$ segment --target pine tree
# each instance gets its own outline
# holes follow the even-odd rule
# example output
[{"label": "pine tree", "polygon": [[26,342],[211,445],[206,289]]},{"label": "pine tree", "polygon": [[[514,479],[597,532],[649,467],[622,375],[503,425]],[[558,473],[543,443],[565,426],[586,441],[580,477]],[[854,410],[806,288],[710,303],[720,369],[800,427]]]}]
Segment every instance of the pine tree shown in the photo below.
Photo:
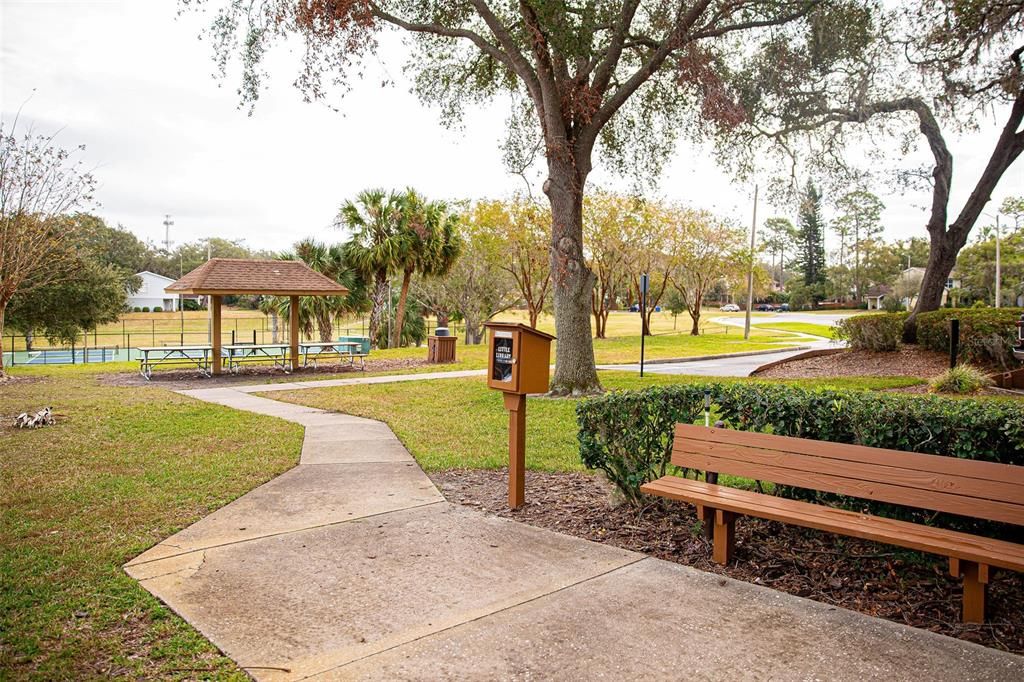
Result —
[{"label": "pine tree", "polygon": [[822,196],[811,180],[809,180],[801,198],[798,220],[799,257],[797,263],[804,276],[804,283],[809,286],[824,284],[826,279],[825,264],[824,231],[825,227],[821,212],[821,202]]}]

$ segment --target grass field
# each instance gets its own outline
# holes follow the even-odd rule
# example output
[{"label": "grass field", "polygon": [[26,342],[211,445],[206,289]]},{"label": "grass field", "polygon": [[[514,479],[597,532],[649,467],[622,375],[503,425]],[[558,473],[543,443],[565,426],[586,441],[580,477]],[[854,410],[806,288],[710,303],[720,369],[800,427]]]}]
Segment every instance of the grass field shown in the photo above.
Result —
[{"label": "grass field", "polygon": [[829,339],[833,338],[833,333],[834,327],[828,325],[799,322],[761,322],[755,324],[757,328],[764,330],[773,330],[806,334],[817,336]]},{"label": "grass field", "polygon": [[[98,385],[95,374],[103,369],[96,365],[14,371],[19,380],[0,385],[0,487],[4,492],[0,532],[0,679],[78,680],[120,677],[132,679],[249,679],[203,637],[168,610],[122,571],[122,564],[164,538],[296,464],[301,447],[302,428],[286,422],[203,403],[156,388],[120,388]],[[58,425],[38,430],[11,429],[14,414],[53,405]]]},{"label": "grass field", "polygon": [[[689,325],[680,320],[677,326],[668,312],[652,316],[653,336],[646,339],[646,358],[651,359],[664,359],[772,349],[799,344],[801,339],[783,331],[753,328],[750,341],[745,341],[739,329],[709,322],[702,326],[705,333],[699,337],[688,334]],[[598,364],[634,363],[640,361],[639,315],[616,311],[609,318],[607,339],[594,339],[595,356]],[[486,368],[486,345],[464,345],[460,336],[457,340],[457,363],[443,368],[451,370]],[[426,359],[426,346],[373,350],[370,359]],[[253,326],[259,324],[262,316],[251,311],[232,311],[242,330],[237,336],[251,338]],[[107,371],[137,371],[138,363],[134,362],[106,363]],[[151,345],[150,336],[141,332],[132,332],[132,345]],[[538,328],[551,333],[555,331],[553,317],[543,315]],[[525,321],[525,312],[511,311],[498,317],[504,320]],[[172,332],[157,332],[158,346],[161,338],[173,345],[180,341]],[[129,316],[143,322],[157,314],[140,313]],[[191,342],[206,342],[205,332],[194,332],[198,335]],[[197,323],[196,316],[206,313],[187,313]],[[358,325],[353,328],[353,335],[359,335]]]},{"label": "grass field", "polygon": [[[129,347],[207,343],[209,338],[209,313],[205,311],[189,311],[182,313],[127,313],[117,322],[101,326],[88,334],[87,345],[91,347]],[[257,342],[272,342],[270,319],[257,311],[225,308],[223,315],[222,329],[225,343],[229,342],[233,334],[239,342],[251,341],[255,331]],[[607,335],[611,337],[638,336],[640,323],[638,314],[619,311],[610,314]],[[667,312],[652,314],[652,330],[655,334],[689,331],[690,323],[688,316],[682,315],[675,319]],[[339,335],[365,335],[367,324],[365,317],[353,317],[337,321],[335,329]],[[1,341],[4,352],[25,350],[24,338],[16,334],[12,341],[11,331],[7,329],[7,334]],[[524,322],[528,319],[525,311],[512,310],[498,315],[498,319]],[[554,318],[550,315],[541,315],[538,328],[554,333]],[[707,321],[701,327],[709,334],[726,333],[726,328]],[[34,348],[39,349],[51,347],[46,338],[35,338]],[[287,338],[285,320],[280,320],[279,341]],[[437,326],[436,318],[427,318],[428,329],[432,332]],[[707,310],[704,319],[718,311]],[[456,324],[453,330],[461,331],[462,327]],[[83,338],[79,345],[87,342]]]},{"label": "grass field", "polygon": [[[271,398],[386,421],[427,471],[457,468],[497,468],[507,465],[507,438],[508,418],[498,392],[488,389],[481,379],[473,378],[273,392]],[[582,471],[578,456],[574,410],[576,400],[532,398],[528,402],[527,435],[527,467],[544,471]],[[635,373],[601,372],[601,380],[607,390],[619,390],[710,379],[656,374],[640,379]],[[854,379],[784,381],[796,385],[873,390],[923,383],[916,379]],[[750,381],[746,379],[719,379],[723,381]]]}]

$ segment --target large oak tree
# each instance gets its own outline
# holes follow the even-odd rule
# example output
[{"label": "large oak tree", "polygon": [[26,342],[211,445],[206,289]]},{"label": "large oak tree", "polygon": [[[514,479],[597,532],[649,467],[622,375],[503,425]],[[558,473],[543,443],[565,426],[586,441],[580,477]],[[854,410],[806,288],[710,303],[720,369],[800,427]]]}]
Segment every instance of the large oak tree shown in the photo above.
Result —
[{"label": "large oak tree", "polygon": [[[550,202],[553,225],[550,252],[558,342],[552,392],[564,395],[599,391],[588,317],[594,278],[584,260],[581,220],[583,192],[599,146],[615,170],[638,169],[647,177],[656,175],[680,130],[688,128],[688,116],[736,121],[736,111],[717,73],[723,54],[734,48],[732,38],[740,34],[769,36],[768,28],[801,20],[823,0],[694,0],[690,2],[612,0],[220,0],[210,30],[222,70],[237,53],[244,71],[240,94],[248,102],[257,99],[261,86],[261,59],[273,42],[289,36],[297,37],[304,45],[303,68],[295,82],[310,99],[322,98],[331,82],[345,83],[347,77],[360,72],[360,60],[374,52],[381,31],[399,29],[413,38],[414,53],[408,64],[421,100],[439,105],[446,119],[457,119],[467,105],[505,95],[512,103],[506,156],[517,157],[516,150],[543,149],[548,175],[542,186]],[[205,4],[197,0],[182,0],[186,5]]]}]

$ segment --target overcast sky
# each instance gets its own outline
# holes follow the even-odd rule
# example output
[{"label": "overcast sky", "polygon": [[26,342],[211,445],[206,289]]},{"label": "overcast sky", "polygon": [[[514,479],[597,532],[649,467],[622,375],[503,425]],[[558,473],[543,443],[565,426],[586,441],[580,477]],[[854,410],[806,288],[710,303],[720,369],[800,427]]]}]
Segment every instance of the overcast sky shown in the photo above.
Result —
[{"label": "overcast sky", "polygon": [[[269,60],[270,81],[252,116],[238,107],[237,78],[216,81],[209,44],[197,39],[207,20],[191,13],[178,18],[176,0],[0,0],[0,109],[7,124],[21,106],[21,121],[47,133],[59,130],[64,146],[87,145],[83,156],[99,180],[97,213],[113,224],[120,223],[148,241],[164,241],[163,214],[172,214],[171,241],[177,243],[213,236],[245,240],[249,246],[278,250],[307,235],[331,241],[341,237],[330,225],[340,203],[366,187],[415,187],[431,198],[501,197],[523,188],[523,180],[504,169],[498,144],[504,137],[505,109],[500,103],[468,113],[463,131],[451,131],[440,125],[438,113],[419,104],[401,73],[404,49],[398,39],[387,39],[368,75],[340,102],[341,114],[320,103],[306,104],[292,86],[295,58],[282,50]],[[709,152],[683,144],[660,182],[659,192],[749,223],[752,186],[735,186],[710,160]],[[956,161],[954,211],[966,195],[997,135],[991,124],[979,133],[951,141]],[[886,204],[887,238],[923,235],[925,195],[896,195],[876,187]],[[992,214],[1005,195],[1024,193],[1024,163],[1018,162],[998,188],[988,210]],[[605,187],[627,189],[629,183],[598,173],[591,177]],[[792,213],[762,204],[758,216]],[[385,77],[397,85],[382,88]]]}]

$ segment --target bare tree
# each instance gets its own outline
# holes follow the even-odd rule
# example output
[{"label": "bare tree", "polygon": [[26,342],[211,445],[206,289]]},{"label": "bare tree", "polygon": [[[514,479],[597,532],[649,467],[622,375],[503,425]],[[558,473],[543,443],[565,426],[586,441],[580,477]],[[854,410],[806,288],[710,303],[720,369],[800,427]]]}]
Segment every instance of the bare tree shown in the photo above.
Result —
[{"label": "bare tree", "polygon": [[[61,221],[62,217],[87,204],[91,199],[94,182],[92,175],[83,169],[80,161],[74,162],[72,152],[56,145],[54,136],[36,134],[31,129],[19,136],[16,119],[10,126],[0,120],[0,339],[3,334],[5,312],[13,297],[41,287],[63,281],[72,275],[80,262],[71,243],[75,235],[72,221]],[[0,379],[5,376],[2,356],[0,352]]]},{"label": "bare tree", "polygon": [[704,211],[699,212],[685,209],[676,209],[680,244],[676,259],[677,265],[671,277],[671,281],[692,319],[691,335],[700,335],[699,323],[703,304],[706,295],[716,283],[731,277],[735,279],[746,273],[750,257],[749,250],[745,248],[746,231],[729,224]]},{"label": "bare tree", "polygon": [[629,278],[631,253],[631,240],[638,230],[640,202],[638,198],[613,194],[601,191],[596,191],[588,194],[584,201],[583,214],[583,229],[588,267],[594,273],[595,283],[592,293],[592,312],[595,322],[595,338],[606,338],[608,317]]}]

